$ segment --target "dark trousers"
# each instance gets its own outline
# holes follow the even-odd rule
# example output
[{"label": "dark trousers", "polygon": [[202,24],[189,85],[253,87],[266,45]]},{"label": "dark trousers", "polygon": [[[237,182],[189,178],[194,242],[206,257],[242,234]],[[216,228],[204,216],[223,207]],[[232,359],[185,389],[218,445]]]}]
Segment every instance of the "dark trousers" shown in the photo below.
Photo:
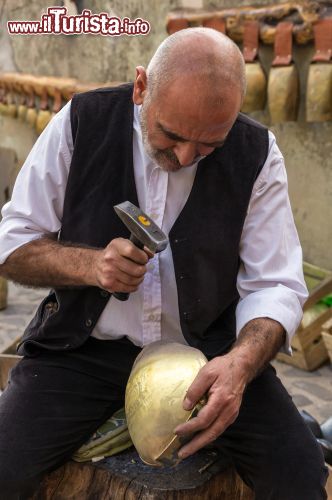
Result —
[{"label": "dark trousers", "polygon": [[[91,338],[77,351],[63,353],[44,351],[34,358],[25,358],[12,370],[8,387],[0,398],[0,500],[27,499],[45,473],[67,461],[74,451],[115,411],[123,405],[124,391],[132,364],[140,349],[126,340],[114,341],[102,341]],[[238,419],[217,441],[216,445],[230,457],[241,476],[255,491],[257,500],[317,500],[326,499],[324,488],[327,475],[322,454],[311,433],[306,427],[291,400],[272,367],[268,367],[246,390]]]}]

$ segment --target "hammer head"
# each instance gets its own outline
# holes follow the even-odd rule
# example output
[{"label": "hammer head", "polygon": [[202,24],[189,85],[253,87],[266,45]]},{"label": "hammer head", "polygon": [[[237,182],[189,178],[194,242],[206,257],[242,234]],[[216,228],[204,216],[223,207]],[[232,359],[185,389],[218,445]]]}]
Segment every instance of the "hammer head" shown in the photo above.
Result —
[{"label": "hammer head", "polygon": [[156,253],[160,252],[166,248],[168,244],[168,238],[154,222],[144,213],[140,209],[130,202],[126,201],[113,207],[117,214],[134,237],[143,245],[153,252]]}]

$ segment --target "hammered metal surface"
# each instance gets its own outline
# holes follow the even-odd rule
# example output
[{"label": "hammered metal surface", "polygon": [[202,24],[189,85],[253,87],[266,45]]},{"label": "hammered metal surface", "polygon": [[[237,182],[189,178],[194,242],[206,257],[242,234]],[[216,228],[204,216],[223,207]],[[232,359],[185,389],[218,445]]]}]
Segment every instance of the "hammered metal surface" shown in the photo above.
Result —
[{"label": "hammered metal surface", "polygon": [[125,405],[128,428],[133,442],[142,460],[151,465],[168,465],[177,461],[176,452],[181,444],[173,432],[176,426],[188,420],[194,411],[185,411],[182,407],[183,400],[188,389],[197,374],[207,361],[204,355],[198,350],[191,347],[175,343],[168,343],[156,342],[144,348],[136,360],[129,378],[126,391]]}]

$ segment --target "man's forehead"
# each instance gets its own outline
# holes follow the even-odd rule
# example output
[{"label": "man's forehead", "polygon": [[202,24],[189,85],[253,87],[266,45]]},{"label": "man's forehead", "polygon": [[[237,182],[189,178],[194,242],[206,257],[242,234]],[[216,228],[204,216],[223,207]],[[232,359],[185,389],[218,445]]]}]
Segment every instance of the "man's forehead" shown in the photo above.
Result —
[{"label": "man's forehead", "polygon": [[231,128],[238,114],[240,101],[231,99],[224,103],[218,106],[206,104],[205,100],[187,98],[175,100],[170,95],[168,100],[164,98],[155,100],[152,107],[152,111],[156,122],[161,125],[163,129],[173,134],[186,139],[190,138],[192,132],[206,137],[208,141],[211,136],[213,140],[222,138]]}]

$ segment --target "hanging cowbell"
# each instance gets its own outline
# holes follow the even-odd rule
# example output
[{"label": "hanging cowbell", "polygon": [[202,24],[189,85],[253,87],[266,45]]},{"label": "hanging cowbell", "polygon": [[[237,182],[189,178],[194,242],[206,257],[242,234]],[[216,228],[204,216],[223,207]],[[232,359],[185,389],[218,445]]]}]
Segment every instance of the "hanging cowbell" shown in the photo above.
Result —
[{"label": "hanging cowbell", "polygon": [[53,100],[53,104],[51,105],[51,109],[52,109],[50,117],[53,118],[57,112],[59,112],[62,106],[62,97],[60,89],[61,83],[61,79],[49,77],[45,77],[45,85],[47,93],[48,96]]},{"label": "hanging cowbell", "polygon": [[52,115],[49,109],[40,109],[38,112],[36,122],[36,130],[37,134],[41,134],[46,127],[50,121],[52,117]]},{"label": "hanging cowbell", "polygon": [[18,112],[17,110],[18,117],[21,121],[25,121],[27,112],[27,107],[24,98],[23,98],[21,102],[18,106]]},{"label": "hanging cowbell", "polygon": [[245,67],[246,75],[246,95],[241,110],[245,113],[250,113],[254,111],[258,111],[264,109],[266,98],[266,77],[262,67],[258,59],[259,33],[259,23],[256,21],[247,21],[244,26],[243,43],[243,56],[246,63]]},{"label": "hanging cowbell", "polygon": [[213,17],[203,21],[202,25],[205,27],[208,27],[220,32],[224,34],[226,34],[226,25],[224,19],[223,19],[219,17]]},{"label": "hanging cowbell", "polygon": [[0,277],[0,310],[2,310],[6,308],[7,306],[8,286],[7,281],[5,278]]},{"label": "hanging cowbell", "polygon": [[27,110],[25,120],[31,127],[34,127],[37,119],[36,100],[33,88],[33,83],[34,77],[31,75],[25,75],[22,82],[23,90],[27,97],[26,104],[27,102]]},{"label": "hanging cowbell", "polygon": [[20,120],[25,121],[27,109],[26,100],[27,102],[27,97],[24,91],[23,85],[24,79],[23,75],[19,73],[15,75],[14,80],[14,86],[17,93],[17,115]]},{"label": "hanging cowbell", "polygon": [[34,86],[35,93],[40,96],[39,109],[35,125],[36,130],[37,134],[41,134],[51,119],[52,118],[51,113],[48,106],[48,95],[45,81],[46,79],[38,78],[35,83]]},{"label": "hanging cowbell", "polygon": [[306,118],[308,122],[318,122],[332,120],[332,19],[323,19],[314,24],[315,53],[310,64],[308,75],[306,97]]},{"label": "hanging cowbell", "polygon": [[48,95],[54,103],[51,106],[52,111],[50,116],[52,117],[61,110],[63,104],[63,100],[70,100],[74,92],[74,88],[76,84],[76,79],[67,78],[45,77],[44,82]]},{"label": "hanging cowbell", "polygon": [[0,110],[1,114],[5,116],[9,116],[9,94],[8,79],[8,75],[4,73],[0,75],[0,90],[1,96],[0,101],[1,99]]},{"label": "hanging cowbell", "polygon": [[5,99],[5,88],[3,83],[0,79],[0,114],[5,115],[7,110]]},{"label": "hanging cowbell", "polygon": [[17,114],[17,104],[15,99],[14,84],[11,80],[9,76],[8,75],[8,79],[6,83],[6,86],[8,90],[7,95],[7,116],[8,116],[12,118],[16,118]]},{"label": "hanging cowbell", "polygon": [[170,35],[176,32],[189,27],[189,22],[184,18],[180,17],[178,18],[170,18],[167,20],[167,24],[166,28],[169,35]]},{"label": "hanging cowbell", "polygon": [[26,122],[32,127],[34,127],[37,119],[37,111],[35,107],[28,107],[26,115]]},{"label": "hanging cowbell", "polygon": [[292,34],[293,24],[290,22],[282,22],[278,24],[275,35],[274,48],[274,55],[275,55],[269,75],[268,88],[268,105],[271,121],[273,123],[277,123],[291,121],[296,121],[299,101],[299,79],[297,70],[292,61]]}]

